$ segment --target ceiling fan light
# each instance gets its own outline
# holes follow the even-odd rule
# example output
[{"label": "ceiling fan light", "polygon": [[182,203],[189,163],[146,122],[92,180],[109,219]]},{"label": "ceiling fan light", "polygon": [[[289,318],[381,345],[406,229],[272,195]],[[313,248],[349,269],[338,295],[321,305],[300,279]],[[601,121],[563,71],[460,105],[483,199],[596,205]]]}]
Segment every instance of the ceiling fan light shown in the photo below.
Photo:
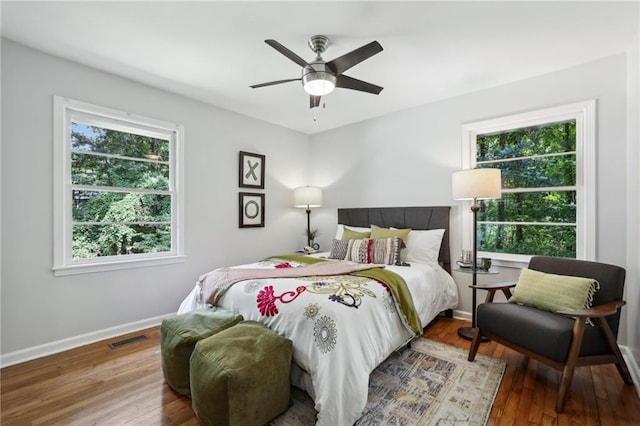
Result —
[{"label": "ceiling fan light", "polygon": [[323,96],[332,92],[335,88],[336,77],[330,73],[322,72],[307,73],[303,78],[303,86],[305,91],[309,94],[315,96]]}]

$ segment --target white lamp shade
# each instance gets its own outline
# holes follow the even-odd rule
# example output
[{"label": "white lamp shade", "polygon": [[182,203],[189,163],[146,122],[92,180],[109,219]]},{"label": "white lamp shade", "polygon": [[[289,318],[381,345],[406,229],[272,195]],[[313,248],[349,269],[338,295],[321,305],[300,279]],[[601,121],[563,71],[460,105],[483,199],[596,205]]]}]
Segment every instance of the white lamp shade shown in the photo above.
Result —
[{"label": "white lamp shade", "polygon": [[318,187],[306,186],[304,187],[299,187],[294,189],[294,206],[300,208],[305,208],[322,207],[322,189]]},{"label": "white lamp shade", "polygon": [[452,192],[453,198],[457,200],[490,199],[501,198],[501,169],[479,168],[475,169],[464,170],[453,173],[452,178]]}]

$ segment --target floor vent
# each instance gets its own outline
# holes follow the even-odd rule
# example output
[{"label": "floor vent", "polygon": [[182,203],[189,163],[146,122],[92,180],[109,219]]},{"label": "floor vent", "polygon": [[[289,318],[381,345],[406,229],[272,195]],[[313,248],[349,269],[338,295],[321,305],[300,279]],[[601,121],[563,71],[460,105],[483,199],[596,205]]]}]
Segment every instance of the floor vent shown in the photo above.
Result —
[{"label": "floor vent", "polygon": [[139,341],[148,339],[148,335],[139,335],[129,338],[118,341],[110,343],[109,346],[113,349],[132,343]]}]

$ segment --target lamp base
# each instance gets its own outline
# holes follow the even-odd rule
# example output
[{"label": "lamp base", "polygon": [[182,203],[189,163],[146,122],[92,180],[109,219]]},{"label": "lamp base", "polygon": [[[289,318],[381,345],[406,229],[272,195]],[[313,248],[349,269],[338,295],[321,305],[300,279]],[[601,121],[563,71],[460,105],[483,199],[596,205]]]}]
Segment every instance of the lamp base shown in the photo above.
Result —
[{"label": "lamp base", "polygon": [[[457,332],[459,336],[467,340],[473,340],[474,331],[474,327],[460,327]],[[480,342],[488,342],[490,339],[484,336],[480,337]]]}]

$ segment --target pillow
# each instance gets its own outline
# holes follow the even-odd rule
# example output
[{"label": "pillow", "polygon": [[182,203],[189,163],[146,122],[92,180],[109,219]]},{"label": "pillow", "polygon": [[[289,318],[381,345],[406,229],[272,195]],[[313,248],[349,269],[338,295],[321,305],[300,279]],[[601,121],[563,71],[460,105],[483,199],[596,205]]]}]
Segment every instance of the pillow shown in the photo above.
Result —
[{"label": "pillow", "polygon": [[346,259],[359,263],[371,263],[393,265],[401,265],[400,254],[403,243],[400,238],[394,237],[393,238],[377,239],[361,239],[349,240],[349,242]]},{"label": "pillow", "polygon": [[362,232],[355,231],[345,226],[343,232],[341,239],[345,240],[365,239],[370,237],[371,233],[370,231]]},{"label": "pillow", "polygon": [[408,235],[411,230],[410,228],[402,229],[389,228],[385,228],[379,227],[375,225],[371,225],[371,239],[382,239],[396,237],[401,238],[406,245]]},{"label": "pillow", "polygon": [[402,252],[402,260],[410,262],[416,262],[428,264],[437,264],[441,245],[445,230],[443,229],[434,229],[432,230],[411,230],[406,241],[406,248]]},{"label": "pillow", "polygon": [[557,275],[523,268],[512,296],[507,302],[531,306],[541,309],[556,312],[563,310],[575,310],[590,309],[593,295],[599,287],[599,282],[591,278]]},{"label": "pillow", "polygon": [[[336,233],[335,238],[336,239],[341,240],[343,235],[344,229],[348,227],[342,224],[338,224]],[[371,232],[371,228],[361,227],[349,226],[348,229],[349,229],[356,232]]]},{"label": "pillow", "polygon": [[346,259],[349,242],[348,240],[333,239],[332,241],[330,253],[328,258],[331,259],[345,260]]}]

